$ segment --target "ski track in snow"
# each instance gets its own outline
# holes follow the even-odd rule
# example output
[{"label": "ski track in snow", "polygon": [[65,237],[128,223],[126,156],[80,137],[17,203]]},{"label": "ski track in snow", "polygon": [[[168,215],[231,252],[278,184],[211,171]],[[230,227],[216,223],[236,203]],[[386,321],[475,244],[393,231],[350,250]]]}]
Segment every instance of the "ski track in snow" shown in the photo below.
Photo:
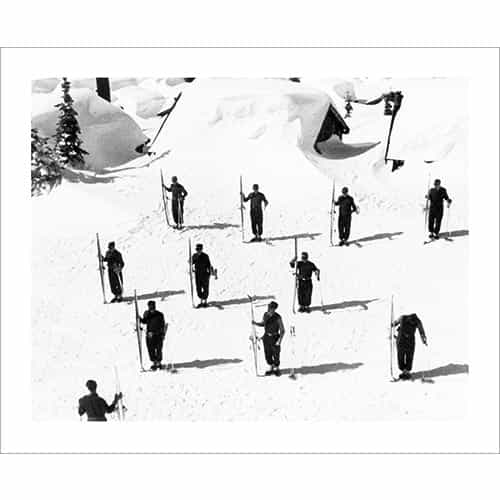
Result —
[{"label": "ski track in snow", "polygon": [[[460,232],[452,240],[423,245],[425,237],[421,201],[426,188],[426,173],[413,174],[407,165],[387,183],[369,165],[375,163],[380,147],[344,164],[308,158],[296,148],[286,150],[260,143],[244,146],[236,157],[233,151],[217,151],[210,156],[203,151],[176,150],[143,169],[145,159],[134,160],[110,184],[64,185],[47,197],[33,200],[33,260],[32,337],[33,417],[38,420],[77,420],[76,406],[88,377],[98,380],[100,394],[110,401],[114,388],[113,365],[119,369],[128,421],[153,420],[339,420],[446,419],[463,417],[466,411],[467,317],[467,206],[464,162],[453,171],[445,164],[442,179],[455,201],[449,230]],[[390,294],[395,293],[395,313],[418,312],[428,333],[429,348],[417,343],[414,372],[438,369],[432,383],[410,382],[390,383],[388,330]],[[256,317],[261,317],[270,298],[276,298],[287,330],[282,349],[283,377],[255,377],[250,340],[250,308],[246,294],[256,295]],[[132,297],[136,288],[141,314],[152,297],[169,323],[163,363],[174,362],[179,372],[139,372]],[[299,239],[299,252],[306,249],[323,274],[321,284],[328,315],[317,309],[307,316],[291,314],[293,279],[288,263],[293,255],[293,235],[309,235]],[[360,240],[346,248],[328,246],[332,167],[336,167],[337,189],[347,183],[361,207],[361,214],[353,216],[351,240]],[[264,236],[270,238],[268,244],[241,243],[238,186],[239,173],[243,174],[246,193],[256,181],[271,202],[264,218]],[[210,300],[219,306],[193,311],[190,303],[187,260],[188,238],[202,243],[220,277],[211,281]],[[98,230],[103,248],[113,239],[124,256],[124,303],[103,305],[97,266],[95,234]],[[166,226],[161,203],[160,168],[168,180],[174,173],[189,191],[185,212],[186,229],[178,233]],[[319,288],[314,282],[313,306],[319,306]],[[250,238],[248,208],[245,212],[246,240]],[[266,369],[262,347],[259,351],[260,372]],[[298,372],[296,381],[287,377],[292,366]],[[296,339],[289,337],[290,324],[296,327]],[[56,212],[60,220],[48,226],[45,221],[53,219]],[[143,345],[144,366],[149,367],[147,352]],[[106,276],[107,298],[111,299]]]}]

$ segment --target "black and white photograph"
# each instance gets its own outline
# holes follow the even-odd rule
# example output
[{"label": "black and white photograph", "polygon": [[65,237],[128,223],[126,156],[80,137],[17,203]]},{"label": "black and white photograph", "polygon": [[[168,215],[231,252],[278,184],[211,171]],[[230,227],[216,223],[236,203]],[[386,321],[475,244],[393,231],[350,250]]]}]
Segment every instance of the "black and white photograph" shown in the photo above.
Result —
[{"label": "black and white photograph", "polygon": [[469,371],[468,338],[468,122],[467,81],[451,78],[369,78],[356,75],[346,78],[270,77],[266,78],[128,77],[123,79],[68,76],[32,80],[31,159],[33,236],[32,265],[33,419],[42,420],[200,421],[457,419],[464,418]]},{"label": "black and white photograph", "polygon": [[36,48],[2,52],[2,448],[17,453],[122,454],[392,454],[493,452],[498,445],[498,243],[498,51],[455,49],[374,49]]}]

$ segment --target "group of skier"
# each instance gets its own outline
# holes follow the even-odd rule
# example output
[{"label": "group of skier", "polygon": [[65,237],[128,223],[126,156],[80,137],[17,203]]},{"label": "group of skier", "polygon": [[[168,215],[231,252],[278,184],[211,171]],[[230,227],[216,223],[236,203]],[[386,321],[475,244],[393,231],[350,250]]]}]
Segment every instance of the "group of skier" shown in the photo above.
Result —
[{"label": "group of skier", "polygon": [[[397,327],[398,333],[396,339],[398,366],[401,372],[399,379],[404,380],[410,379],[415,347],[415,333],[418,328],[423,344],[428,345],[422,322],[415,313],[403,315],[391,323],[391,330]],[[255,340],[262,340],[266,361],[270,368],[264,374],[280,376],[280,359],[281,345],[285,330],[282,318],[277,312],[278,305],[275,301],[271,301],[261,321],[252,320],[253,326],[264,327],[264,334]],[[157,310],[155,302],[150,299],[147,311],[137,320],[146,326],[146,343],[153,370],[162,368],[162,349],[167,327],[163,313]],[[300,260],[295,256],[290,262],[290,267],[294,269],[297,300],[300,313],[310,313],[313,287],[312,281],[313,273],[320,281],[320,269],[310,260],[307,252],[302,252]],[[203,245],[198,243],[189,263],[190,270],[194,275],[196,292],[201,302],[195,308],[208,308],[209,284],[211,275],[217,279],[217,271],[213,267],[209,257],[203,250]],[[445,200],[449,207],[452,201],[440,180],[436,179],[433,186],[426,194],[426,216],[428,220],[429,239],[438,240],[444,211],[443,206]],[[114,296],[111,302],[121,302],[123,298],[123,275],[124,261],[114,242],[109,242],[107,253],[99,258],[108,265],[109,286]],[[342,194],[332,203],[340,209],[337,220],[338,228],[339,246],[349,245],[352,214],[360,212],[346,186],[342,187]],[[252,242],[262,242],[264,215],[264,211],[269,203],[265,195],[259,191],[259,184],[254,184],[251,192],[246,196],[241,192],[241,203],[250,202],[250,215],[253,237]],[[79,415],[87,414],[89,420],[105,420],[105,414],[113,411],[122,394],[117,394],[112,404],[108,405],[96,394],[96,383],[90,379],[87,384],[90,393],[79,401]],[[188,193],[175,175],[169,188],[162,183],[162,188],[172,194],[171,207],[176,229],[182,229],[184,221],[184,201]]]}]

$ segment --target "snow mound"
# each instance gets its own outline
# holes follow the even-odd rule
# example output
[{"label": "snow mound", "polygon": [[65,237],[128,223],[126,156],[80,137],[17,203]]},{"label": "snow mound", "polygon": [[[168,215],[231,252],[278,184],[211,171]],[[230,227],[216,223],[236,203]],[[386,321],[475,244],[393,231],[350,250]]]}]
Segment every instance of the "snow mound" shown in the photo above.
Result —
[{"label": "snow mound", "polygon": [[242,144],[253,140],[282,141],[297,145],[303,149],[312,149],[328,109],[332,102],[328,95],[316,89],[283,80],[266,79],[214,79],[206,80],[198,79],[184,89],[183,94],[174,112],[169,119],[168,130],[156,141],[155,148],[159,152],[172,147],[183,148],[196,142],[196,146],[212,150],[215,144],[219,148],[221,138],[230,142]]},{"label": "snow mound", "polygon": [[144,88],[143,86],[127,86],[113,92],[113,95],[115,99],[114,103],[122,108],[128,113],[136,115],[141,118],[145,119],[153,117],[157,115],[157,113],[163,110],[165,106],[166,100],[164,95],[155,89]]},{"label": "snow mound", "polygon": [[[90,154],[84,158],[90,169],[100,172],[108,168],[123,164],[139,156],[135,149],[140,144],[145,143],[146,137],[132,118],[116,106],[102,99],[89,89],[83,88],[70,90],[73,99],[82,133],[83,148]],[[55,134],[58,116],[58,111],[54,106],[62,101],[58,88],[51,93],[35,93],[32,97],[32,127],[39,129],[41,135],[51,137]]]},{"label": "snow mound", "polygon": [[466,81],[459,79],[452,80],[446,79],[430,79],[432,80],[402,81],[400,85],[404,95],[402,106],[396,117],[389,152],[389,157],[398,159],[428,161],[443,161],[457,145],[465,143],[467,132],[467,120]]}]

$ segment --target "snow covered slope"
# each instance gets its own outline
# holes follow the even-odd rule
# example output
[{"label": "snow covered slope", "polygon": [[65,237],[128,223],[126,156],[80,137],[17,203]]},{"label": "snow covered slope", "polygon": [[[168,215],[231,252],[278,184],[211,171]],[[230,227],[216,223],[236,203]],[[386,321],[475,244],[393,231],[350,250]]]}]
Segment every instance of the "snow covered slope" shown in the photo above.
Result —
[{"label": "snow covered slope", "polygon": [[[193,82],[185,91],[155,145],[159,158],[148,166],[143,157],[116,168],[90,185],[64,185],[46,197],[33,199],[33,293],[32,300],[33,354],[33,416],[37,419],[77,419],[76,404],[88,377],[98,380],[100,393],[109,399],[113,390],[113,365],[118,366],[130,420],[314,420],[445,419],[462,417],[466,409],[467,353],[467,216],[465,143],[454,144],[455,165],[431,164],[455,200],[449,226],[453,240],[423,245],[424,223],[421,207],[430,165],[411,161],[395,174],[379,162],[384,153],[379,145],[356,157],[325,159],[309,148],[331,98],[322,89],[271,80],[247,81],[218,80]],[[397,313],[418,312],[428,332],[429,348],[417,344],[414,371],[435,383],[389,383],[389,298],[394,293]],[[250,309],[246,294],[257,295],[257,315],[261,315],[271,297],[277,301],[287,329],[282,351],[282,378],[255,378],[250,344]],[[148,299],[154,298],[170,324],[165,349],[167,361],[175,363],[179,373],[139,373],[131,296],[136,288],[142,312]],[[126,300],[122,304],[102,305],[94,236],[98,230],[103,242],[114,240],[125,258],[124,280]],[[312,313],[305,317],[291,315],[293,280],[288,262],[293,255],[293,236],[322,271],[321,293],[315,282]],[[203,243],[220,275],[211,285],[211,309],[192,311],[187,272],[187,240]],[[328,239],[331,183],[335,177],[338,189],[346,183],[360,203],[361,214],[354,217],[350,248],[329,247]],[[270,201],[264,220],[265,244],[242,244],[239,223],[238,175],[242,174],[247,193],[256,181]],[[165,227],[159,184],[160,168],[167,178],[176,174],[189,192],[186,202],[186,229],[179,233]],[[384,142],[387,120],[380,108],[355,107],[346,143]],[[289,325],[296,326],[296,339],[289,337]],[[262,351],[258,352],[261,370],[265,369]],[[298,380],[286,377],[295,367]]]}]

